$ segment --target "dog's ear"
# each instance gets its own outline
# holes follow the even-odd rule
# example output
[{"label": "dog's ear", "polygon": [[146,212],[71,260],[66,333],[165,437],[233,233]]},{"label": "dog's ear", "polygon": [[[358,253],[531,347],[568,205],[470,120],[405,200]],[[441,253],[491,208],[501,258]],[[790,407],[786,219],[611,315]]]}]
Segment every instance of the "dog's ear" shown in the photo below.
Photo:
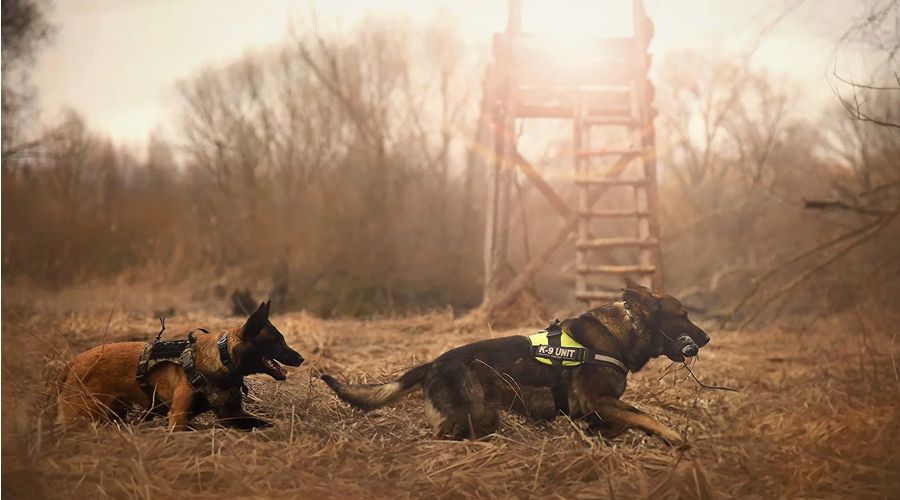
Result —
[{"label": "dog's ear", "polygon": [[658,298],[654,295],[650,289],[634,282],[626,277],[625,283],[627,287],[622,290],[622,298],[627,301],[639,307],[649,314],[651,314],[659,310],[660,306]]},{"label": "dog's ear", "polygon": [[248,318],[243,326],[242,333],[246,336],[252,336],[260,332],[268,322],[268,318],[269,306],[267,302],[262,302],[258,307]]},{"label": "dog's ear", "polygon": [[648,288],[643,286],[627,277],[626,276],[625,280],[625,288],[629,290],[640,291],[645,290],[650,291]]}]

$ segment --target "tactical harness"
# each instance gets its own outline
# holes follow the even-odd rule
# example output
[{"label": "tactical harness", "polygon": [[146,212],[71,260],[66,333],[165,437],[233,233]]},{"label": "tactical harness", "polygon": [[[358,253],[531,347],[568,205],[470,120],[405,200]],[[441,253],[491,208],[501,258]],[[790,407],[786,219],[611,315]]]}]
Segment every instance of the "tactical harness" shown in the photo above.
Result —
[{"label": "tactical harness", "polygon": [[[225,389],[217,387],[208,380],[196,367],[195,360],[196,340],[193,335],[196,331],[209,333],[208,329],[198,328],[189,332],[187,340],[162,341],[161,337],[165,329],[165,322],[161,319],[162,329],[156,337],[145,346],[138,363],[136,374],[138,386],[154,401],[156,389],[149,381],[149,374],[153,367],[160,363],[167,362],[179,364],[185,372],[189,383],[194,392],[201,394],[209,404],[214,407],[221,406],[230,395],[232,389]],[[228,371],[229,376],[241,380],[240,385],[242,392],[247,393],[248,388],[241,379],[229,354],[227,343],[228,335],[226,331],[217,342],[220,361]]]},{"label": "tactical harness", "polygon": [[[531,343],[531,353],[537,362],[554,366],[554,383],[551,390],[556,408],[564,414],[569,414],[568,393],[568,388],[563,379],[563,374],[566,368],[572,368],[585,364],[602,364],[610,366],[621,372],[623,376],[627,376],[629,369],[625,363],[611,355],[597,352],[581,344],[567,333],[562,330],[558,319],[553,319],[545,330],[540,331],[528,337]],[[636,317],[631,311],[627,303],[623,302],[623,307],[630,320],[632,329],[638,334],[642,331]]]}]

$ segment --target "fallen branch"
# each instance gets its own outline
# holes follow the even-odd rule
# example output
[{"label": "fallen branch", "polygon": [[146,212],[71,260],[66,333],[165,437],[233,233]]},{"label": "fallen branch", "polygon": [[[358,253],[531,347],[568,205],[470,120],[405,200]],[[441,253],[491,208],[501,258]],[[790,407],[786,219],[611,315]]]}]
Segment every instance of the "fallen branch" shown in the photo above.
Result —
[{"label": "fallen branch", "polygon": [[843,201],[835,200],[804,200],[804,207],[810,209],[827,210],[834,209],[850,211],[866,215],[883,216],[891,215],[893,212],[886,210],[860,206],[849,204]]}]

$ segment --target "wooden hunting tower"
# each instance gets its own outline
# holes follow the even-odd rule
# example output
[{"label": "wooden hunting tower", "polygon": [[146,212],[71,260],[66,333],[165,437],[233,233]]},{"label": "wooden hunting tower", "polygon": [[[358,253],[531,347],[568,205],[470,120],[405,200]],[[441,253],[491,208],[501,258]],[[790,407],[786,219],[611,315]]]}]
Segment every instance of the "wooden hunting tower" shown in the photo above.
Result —
[{"label": "wooden hunting tower", "polygon": [[[654,89],[647,76],[651,60],[648,48],[654,29],[639,0],[632,0],[633,36],[594,38],[578,43],[576,59],[560,56],[558,39],[521,32],[521,0],[511,0],[507,31],[495,35],[493,46],[494,59],[487,76],[483,112],[488,115],[493,126],[493,164],[488,166],[486,225],[484,257],[485,269],[484,304],[501,306],[523,289],[538,271],[575,233],[575,298],[587,304],[616,297],[625,276],[653,287],[660,287],[662,278],[659,239],[654,120]],[[515,273],[510,271],[507,248],[510,225],[510,187],[517,169],[521,170],[561,216],[561,226],[555,239]],[[574,195],[560,196],[535,167],[518,152],[516,128],[520,120],[561,119],[571,120]],[[619,200],[614,208],[597,209],[597,202],[604,196]],[[614,146],[607,138],[616,138]]]}]

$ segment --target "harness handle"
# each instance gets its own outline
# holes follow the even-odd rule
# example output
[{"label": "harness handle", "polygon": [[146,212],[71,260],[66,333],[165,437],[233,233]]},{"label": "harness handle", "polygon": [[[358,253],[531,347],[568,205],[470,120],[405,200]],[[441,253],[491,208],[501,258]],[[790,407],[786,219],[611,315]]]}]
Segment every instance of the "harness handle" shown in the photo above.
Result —
[{"label": "harness handle", "polygon": [[191,343],[195,343],[196,339],[194,336],[194,332],[199,331],[208,334],[209,332],[210,331],[205,328],[195,328],[188,333],[188,339]]},{"label": "harness handle", "polygon": [[160,316],[159,319],[161,327],[160,331],[159,332],[154,341],[159,341],[161,338],[166,328],[165,323],[165,316]]}]

